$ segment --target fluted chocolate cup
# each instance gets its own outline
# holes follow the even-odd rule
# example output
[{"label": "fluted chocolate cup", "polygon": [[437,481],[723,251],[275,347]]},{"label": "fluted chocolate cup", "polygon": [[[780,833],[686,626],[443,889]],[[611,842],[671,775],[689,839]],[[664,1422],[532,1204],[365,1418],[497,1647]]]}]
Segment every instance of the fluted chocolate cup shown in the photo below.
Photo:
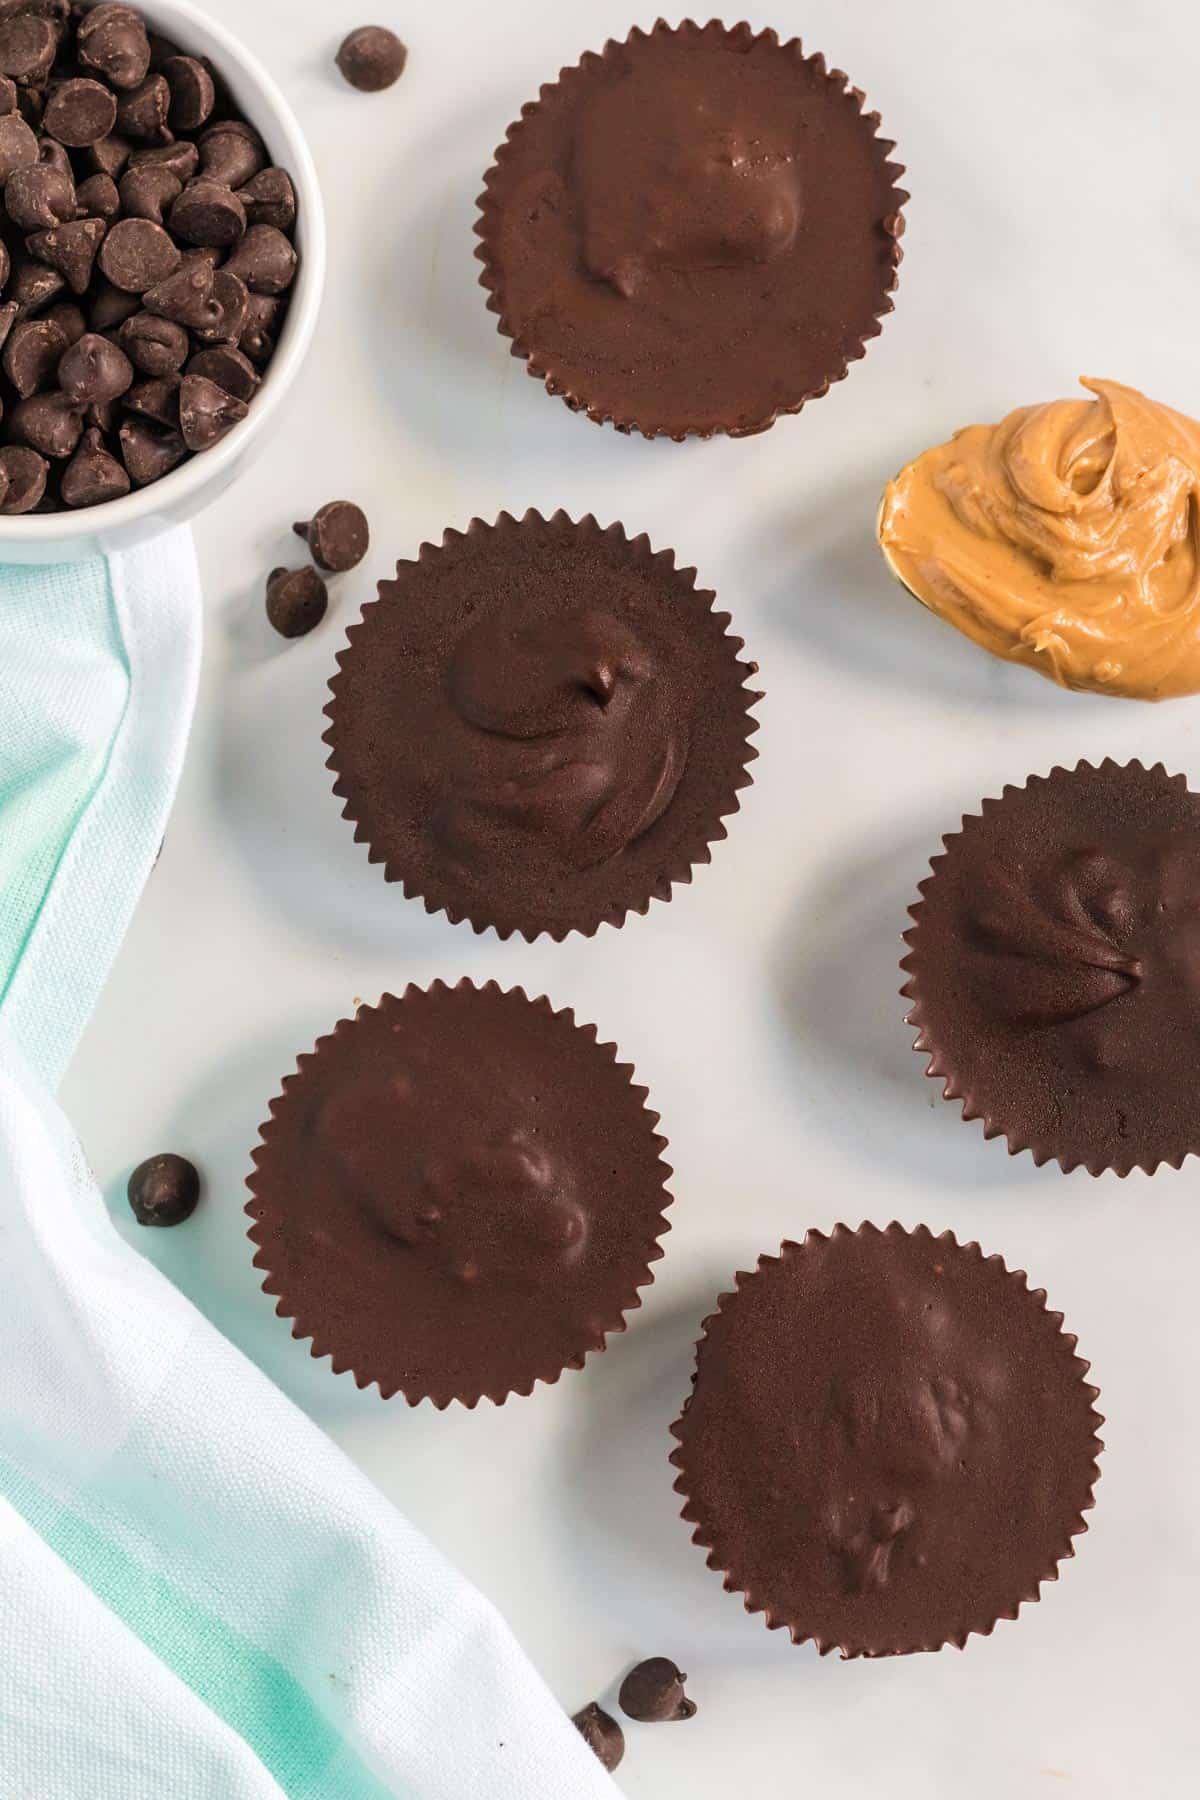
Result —
[{"label": "fluted chocolate cup", "polygon": [[333,681],[327,737],[337,793],[372,861],[428,910],[507,936],[590,934],[670,896],[711,854],[750,779],[754,671],[711,591],[696,588],[696,574],[621,526],[530,512],[518,520],[504,513],[491,525],[478,520],[403,563],[351,629]]},{"label": "fluted chocolate cup", "polygon": [[623,1325],[653,1276],[670,1199],[657,1117],[614,1047],[544,999],[466,981],[389,995],[336,1026],[283,1082],[253,1155],[248,1212],[263,1288],[315,1356],[390,1397],[474,1406],[485,1396],[497,1404],[578,1367]]},{"label": "fluted chocolate cup", "polygon": [[951,1235],[896,1224],[810,1233],[738,1277],[703,1328],[692,1392],[673,1431],[683,1515],[714,1570],[770,1627],[844,1657],[877,1657],[959,1646],[1036,1599],[1085,1528],[1098,1470],[1100,1416],[1075,1341],[1024,1274]]},{"label": "fluted chocolate cup", "polygon": [[874,114],[844,73],[774,32],[688,21],[673,29],[662,22],[581,59],[521,110],[485,178],[477,230],[489,307],[530,373],[573,409],[625,431],[674,439],[757,433],[827,391],[879,332],[898,278],[905,193]]}]

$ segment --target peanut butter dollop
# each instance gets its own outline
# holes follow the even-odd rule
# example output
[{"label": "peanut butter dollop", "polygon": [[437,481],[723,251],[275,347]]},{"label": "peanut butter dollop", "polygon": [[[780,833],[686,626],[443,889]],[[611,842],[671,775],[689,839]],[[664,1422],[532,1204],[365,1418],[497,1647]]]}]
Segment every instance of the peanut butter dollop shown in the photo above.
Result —
[{"label": "peanut butter dollop", "polygon": [[878,527],[880,545],[892,570],[916,598],[993,654],[1029,666],[1066,687],[1154,701],[1200,691],[1200,423],[1116,382],[1083,379],[1094,398],[1056,401],[1016,409],[995,426],[969,426],[907,465],[885,491]]}]

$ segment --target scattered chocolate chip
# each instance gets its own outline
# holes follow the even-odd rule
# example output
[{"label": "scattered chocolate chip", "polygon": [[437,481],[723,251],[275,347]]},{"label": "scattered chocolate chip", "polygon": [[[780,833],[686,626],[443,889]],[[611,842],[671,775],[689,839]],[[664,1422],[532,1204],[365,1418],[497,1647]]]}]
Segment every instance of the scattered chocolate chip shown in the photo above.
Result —
[{"label": "scattered chocolate chip", "polygon": [[135,487],[146,486],[170,473],[187,456],[187,447],[178,431],[162,429],[142,417],[134,416],[125,420],[120,427],[119,438],[124,463]]},{"label": "scattered chocolate chip", "polygon": [[107,174],[116,181],[130,158],[132,146],[127,141],[114,133],[89,147],[86,157],[97,173]]},{"label": "scattered chocolate chip", "polygon": [[53,167],[74,181],[74,171],[69,152],[63,145],[53,138],[43,137],[39,147],[39,163]]},{"label": "scattered chocolate chip", "polygon": [[36,233],[27,240],[31,254],[63,276],[75,294],[82,295],[87,291],[97,253],[108,229],[102,219],[83,218]]},{"label": "scattered chocolate chip", "polygon": [[356,567],[362,560],[369,547],[369,527],[365,514],[354,502],[340,500],[327,503],[320,508],[310,521],[295,523],[294,532],[307,541],[315,563],[327,572],[342,573]]},{"label": "scattered chocolate chip", "polygon": [[168,220],[171,231],[186,242],[201,247],[217,246],[223,247],[237,242],[246,231],[246,211],[237,194],[218,182],[201,175],[188,183],[171,207]]},{"label": "scattered chocolate chip", "polygon": [[268,577],[266,591],[266,608],[269,621],[276,631],[287,638],[295,638],[306,634],[319,624],[327,610],[328,596],[325,582],[315,569],[308,567],[292,570],[280,567],[272,571]]},{"label": "scattered chocolate chip", "polygon": [[58,460],[72,455],[79,442],[83,427],[82,409],[61,393],[47,390],[17,401],[8,421],[9,433],[16,442],[30,447],[43,456]]},{"label": "scattered chocolate chip", "polygon": [[205,262],[190,262],[181,265],[179,269],[145,293],[142,302],[148,311],[173,320],[194,330],[210,328],[221,316],[220,304],[213,296],[214,271]]},{"label": "scattered chocolate chip", "polygon": [[34,132],[18,113],[0,115],[0,181],[5,181],[15,169],[34,166],[38,161],[38,143]]},{"label": "scattered chocolate chip", "polygon": [[167,142],[170,91],[165,78],[159,74],[150,74],[131,91],[123,93],[118,103],[116,121],[121,134],[134,140],[153,143]]},{"label": "scattered chocolate chip", "polygon": [[269,224],[286,233],[294,224],[296,212],[295,192],[290,177],[281,168],[269,168],[261,171],[238,192],[249,224]]},{"label": "scattered chocolate chip", "polygon": [[219,309],[211,324],[195,328],[194,335],[200,344],[237,343],[243,330],[250,297],[244,282],[228,268],[218,268],[214,274],[212,290],[213,303]]},{"label": "scattered chocolate chip", "polygon": [[391,87],[403,73],[407,59],[406,47],[393,31],[377,26],[365,26],[352,31],[343,41],[337,53],[336,60],[339,70],[350,85],[362,92],[379,92]]},{"label": "scattered chocolate chip", "polygon": [[113,87],[120,90],[135,89],[144,79],[150,67],[150,47],[144,22],[131,7],[119,5],[100,5],[82,15],[77,29],[77,48],[80,62],[102,74]]},{"label": "scattered chocolate chip", "polygon": [[127,410],[149,418],[162,425],[178,430],[180,423],[180,393],[181,379],[178,374],[170,374],[160,377],[148,378],[130,388],[123,398]]},{"label": "scattered chocolate chip", "polygon": [[120,326],[123,322],[139,310],[139,297],[118,288],[101,276],[93,288],[90,307],[92,326],[101,331],[108,331]]},{"label": "scattered chocolate chip", "polygon": [[80,407],[114,400],[127,392],[134,380],[133,365],[123,351],[107,338],[96,333],[86,333],[76,344],[68,348],[58,364],[58,383],[63,394]]},{"label": "scattered chocolate chip", "polygon": [[108,136],[116,125],[117,101],[111,89],[92,79],[77,78],[64,81],[52,90],[45,107],[42,120],[43,129],[61,144],[76,149],[85,148]]},{"label": "scattered chocolate chip", "polygon": [[79,447],[63,473],[60,490],[64,505],[73,508],[88,507],[122,497],[131,490],[130,476],[120,462],[105,448],[100,430],[93,426],[85,431]]},{"label": "scattered chocolate chip", "polygon": [[10,220],[24,233],[44,230],[77,218],[78,210],[75,185],[71,175],[45,162],[17,169],[9,176],[4,189],[4,206]]},{"label": "scattered chocolate chip", "polygon": [[17,304],[18,316],[23,317],[36,313],[62,293],[67,284],[62,274],[45,263],[29,257],[19,257],[14,262],[11,282],[7,286],[8,298]]},{"label": "scattered chocolate chip", "polygon": [[242,120],[230,119],[211,125],[199,139],[200,168],[205,176],[236,190],[246,185],[267,163],[266,153],[260,137],[252,127]]},{"label": "scattered chocolate chip", "polygon": [[148,1226],[172,1226],[180,1224],[192,1215],[200,1199],[200,1178],[194,1165],[182,1156],[169,1153],[150,1158],[135,1168],[129,1179],[127,1192],[130,1205],[137,1223]]},{"label": "scattered chocolate chip", "polygon": [[61,326],[47,319],[23,320],[11,329],[0,358],[0,364],[20,399],[27,398],[53,382],[60,360],[68,348],[68,339]]},{"label": "scattered chocolate chip", "polygon": [[200,350],[187,363],[187,373],[203,376],[214,382],[228,393],[247,403],[253,398],[261,379],[250,360],[231,343],[225,342]]},{"label": "scattered chocolate chip", "polygon": [[619,1723],[594,1702],[575,1714],[572,1721],[588,1746],[596,1755],[607,1772],[614,1772],[623,1759],[625,1748],[624,1734]]},{"label": "scattered chocolate chip", "polygon": [[173,143],[134,151],[129,159],[131,167],[140,168],[150,167],[167,169],[176,176],[181,186],[195,175],[199,166],[199,151],[194,141],[180,140]]},{"label": "scattered chocolate chip", "polygon": [[201,375],[184,375],[179,397],[180,427],[186,446],[195,453],[210,449],[247,415],[247,404],[226,392],[210,379]]},{"label": "scattered chocolate chip", "polygon": [[126,169],[120,181],[119,194],[121,209],[128,218],[143,218],[161,226],[164,221],[164,209],[181,194],[183,184],[173,169],[163,163],[144,163],[133,165]]},{"label": "scattered chocolate chip", "polygon": [[166,229],[146,218],[135,217],[119,220],[108,232],[99,250],[99,264],[104,275],[114,286],[128,293],[141,294],[163,281],[180,266],[181,252]]},{"label": "scattered chocolate chip", "polygon": [[684,1687],[687,1677],[668,1658],[654,1657],[641,1662],[626,1675],[619,1692],[619,1705],[628,1717],[641,1722],[664,1722],[688,1719],[695,1715],[696,1705],[685,1694]]},{"label": "scattered chocolate chip", "polygon": [[5,484],[3,499],[0,503],[0,513],[11,516],[29,513],[40,503],[46,490],[49,466],[44,458],[31,449],[16,444],[0,448],[0,472]]},{"label": "scattered chocolate chip", "polygon": [[174,130],[197,131],[211,115],[215,100],[215,90],[212,76],[201,62],[190,56],[177,55],[165,58],[160,69],[168,84],[170,95],[168,122]]},{"label": "scattered chocolate chip", "polygon": [[58,326],[65,336],[68,346],[77,343],[87,329],[87,324],[81,309],[73,302],[59,302],[49,308],[43,316],[48,321]]},{"label": "scattered chocolate chip", "polygon": [[[19,310],[15,301],[9,301],[0,306],[0,349],[4,346],[19,315]],[[7,280],[7,261],[5,257],[5,276]]]},{"label": "scattered chocolate chip", "polygon": [[238,275],[245,282],[251,293],[275,296],[285,292],[293,280],[297,265],[297,254],[291,242],[281,231],[271,225],[258,224],[250,226],[225,265],[227,270]]},{"label": "scattered chocolate chip", "polygon": [[120,210],[120,199],[118,187],[111,177],[99,172],[88,177],[80,183],[76,191],[77,203],[85,215],[97,217],[107,221],[114,219]]},{"label": "scattered chocolate chip", "polygon": [[52,23],[47,19],[27,14],[17,14],[0,19],[0,71],[19,83],[35,85],[44,81],[53,65],[58,45],[58,35]]},{"label": "scattered chocolate chip", "polygon": [[277,327],[281,312],[281,302],[278,298],[250,293],[243,333],[238,341],[240,349],[255,362],[264,363],[273,355],[277,342]]},{"label": "scattered chocolate chip", "polygon": [[182,326],[170,320],[142,311],[133,315],[121,325],[118,336],[121,346],[135,367],[148,376],[159,377],[179,371],[187,359],[190,343],[189,335]]}]

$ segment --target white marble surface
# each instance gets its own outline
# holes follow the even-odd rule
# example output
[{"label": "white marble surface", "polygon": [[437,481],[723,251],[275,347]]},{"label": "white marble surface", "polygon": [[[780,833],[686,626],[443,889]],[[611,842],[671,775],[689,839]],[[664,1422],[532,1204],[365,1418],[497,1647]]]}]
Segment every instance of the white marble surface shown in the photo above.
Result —
[{"label": "white marble surface", "polygon": [[[949,0],[782,0],[754,21],[800,32],[863,85],[899,143],[913,193],[898,310],[866,358],[830,396],[756,440],[683,446],[627,440],[568,414],[511,361],[476,288],[470,223],[481,174],[510,117],[563,64],[633,21],[613,0],[463,0],[375,7],[412,45],[408,74],[390,97],[360,98],[338,84],[329,58],[354,9],[313,0],[212,0],[213,9],[272,64],[310,134],[330,206],[332,284],[316,347],[277,444],[197,525],[209,610],[206,673],[190,764],[162,858],[65,1094],[121,1226],[128,1166],[167,1146],[194,1155],[210,1182],[206,1206],[187,1230],[136,1239],[500,1604],[567,1706],[580,1706],[639,1654],[671,1653],[689,1666],[701,1711],[689,1725],[633,1730],[620,1784],[639,1800],[715,1800],[732,1790],[899,1800],[964,1792],[978,1800],[1181,1798],[1196,1791],[1195,1616],[1200,1607],[1200,1164],[1122,1182],[1013,1162],[939,1100],[908,1046],[896,966],[905,907],[941,832],[1003,782],[1081,755],[1162,758],[1200,783],[1199,701],[1154,709],[1071,695],[992,661],[905,601],[876,560],[871,523],[882,482],[907,455],[964,423],[1070,389],[1079,372],[1110,374],[1200,414],[1195,124],[1200,26],[1191,0],[1015,0],[997,9]],[[699,1322],[732,1272],[806,1227],[868,1217],[949,1226],[1028,1268],[1067,1316],[1102,1388],[1108,1448],[1091,1533],[1041,1604],[961,1653],[844,1665],[792,1647],[724,1594],[678,1520],[665,1452]],[[617,516],[693,561],[733,612],[764,672],[758,779],[713,866],[669,906],[593,941],[529,947],[451,928],[385,886],[337,816],[319,742],[325,682],[344,627],[393,559],[473,515],[532,505]],[[666,1262],[631,1330],[600,1360],[530,1399],[469,1414],[387,1407],[308,1359],[258,1292],[243,1231],[241,1182],[264,1105],[294,1057],[361,996],[462,973],[544,989],[616,1038],[649,1083],[671,1141],[677,1200]],[[326,626],[291,647],[270,636],[260,612],[263,574],[288,552],[290,520],[343,492],[368,507],[376,540],[367,566],[341,582]]]}]

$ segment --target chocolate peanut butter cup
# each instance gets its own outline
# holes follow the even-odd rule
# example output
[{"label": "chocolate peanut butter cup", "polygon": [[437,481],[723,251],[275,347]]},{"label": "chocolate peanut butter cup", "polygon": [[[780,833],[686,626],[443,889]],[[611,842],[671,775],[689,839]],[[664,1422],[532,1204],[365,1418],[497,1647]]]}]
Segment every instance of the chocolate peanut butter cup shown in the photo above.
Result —
[{"label": "chocolate peanut butter cup", "polygon": [[486,176],[477,229],[489,306],[533,377],[595,421],[670,438],[755,433],[828,390],[879,331],[897,281],[905,193],[874,114],[844,74],[774,32],[687,21],[674,30],[662,22],[583,58],[521,111]]},{"label": "chocolate peanut butter cup", "polygon": [[753,664],[744,662],[710,591],[696,589],[696,573],[618,526],[529,512],[519,521],[503,513],[493,526],[477,520],[399,567],[350,631],[327,710],[334,789],[373,861],[430,911],[507,935],[591,933],[670,895],[710,853],[749,778]]},{"label": "chocolate peanut butter cup", "polygon": [[473,1406],[485,1395],[496,1403],[583,1364],[639,1303],[667,1227],[665,1140],[629,1065],[616,1062],[616,1049],[543,998],[463,982],[389,996],[337,1025],[284,1081],[255,1151],[248,1213],[264,1290],[316,1355],[388,1396]]},{"label": "chocolate peanut butter cup", "polygon": [[1007,787],[946,839],[914,906],[903,965],[918,1051],[929,1054],[928,1073],[944,1081],[945,1097],[962,1100],[964,1119],[982,1119],[986,1137],[1006,1136],[1012,1154],[1028,1149],[1039,1164],[1053,1158],[1068,1172],[1081,1164],[1093,1174],[1179,1164],[1200,1145],[1200,798],[1163,768],[1104,761]]},{"label": "chocolate peanut butter cup", "polygon": [[894,1224],[810,1233],[742,1274],[705,1324],[691,1394],[673,1431],[683,1513],[712,1566],[769,1626],[847,1657],[892,1655],[964,1644],[1035,1599],[1086,1526],[1101,1447],[1087,1368],[1041,1290],[972,1243]]}]

